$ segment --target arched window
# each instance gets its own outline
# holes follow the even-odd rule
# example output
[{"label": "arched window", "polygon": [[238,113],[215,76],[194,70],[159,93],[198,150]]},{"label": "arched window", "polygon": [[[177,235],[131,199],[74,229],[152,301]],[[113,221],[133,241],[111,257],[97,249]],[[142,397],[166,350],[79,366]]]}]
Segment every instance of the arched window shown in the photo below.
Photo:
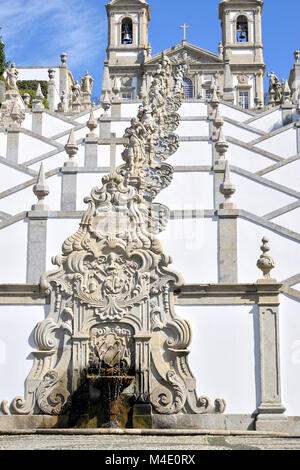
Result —
[{"label": "arched window", "polygon": [[184,84],[184,92],[185,98],[193,98],[193,84],[192,80],[188,79],[189,78],[184,78],[183,82]]},{"label": "arched window", "polygon": [[236,29],[236,38],[237,42],[246,42],[246,44],[249,40],[248,21],[247,17],[243,15],[242,15],[237,18]]},{"label": "arched window", "polygon": [[121,38],[122,44],[132,44],[133,42],[133,24],[131,19],[130,18],[126,18],[122,21]]}]

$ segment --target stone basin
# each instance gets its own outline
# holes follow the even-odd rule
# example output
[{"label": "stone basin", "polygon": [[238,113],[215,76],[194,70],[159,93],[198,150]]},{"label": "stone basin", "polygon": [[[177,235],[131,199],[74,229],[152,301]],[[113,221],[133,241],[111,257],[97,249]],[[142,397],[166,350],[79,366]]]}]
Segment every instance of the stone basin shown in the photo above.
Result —
[{"label": "stone basin", "polygon": [[87,374],[87,378],[90,384],[97,389],[101,391],[101,398],[105,403],[107,411],[107,421],[103,427],[108,428],[121,428],[118,419],[120,412],[119,402],[119,398],[123,390],[131,384],[135,378],[134,376],[122,375],[103,375]]}]

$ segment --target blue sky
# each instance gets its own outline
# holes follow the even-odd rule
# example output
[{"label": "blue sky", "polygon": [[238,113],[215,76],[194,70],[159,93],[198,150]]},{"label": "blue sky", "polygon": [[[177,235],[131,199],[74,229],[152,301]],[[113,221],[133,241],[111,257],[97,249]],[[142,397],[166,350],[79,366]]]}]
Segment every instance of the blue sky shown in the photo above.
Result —
[{"label": "blue sky", "polygon": [[[0,24],[6,48],[6,57],[20,65],[58,65],[60,61],[60,52],[67,52],[69,56],[68,64],[76,80],[88,69],[95,80],[94,95],[100,95],[103,62],[106,56],[107,34],[107,25],[105,5],[109,0],[48,0],[44,3],[40,0],[0,0]],[[187,31],[187,39],[191,43],[215,53],[221,37],[221,29],[218,17],[218,0],[149,0],[152,17],[150,24],[149,40],[155,53],[179,43],[182,39],[183,33],[179,26],[185,22],[192,27]],[[287,78],[293,63],[293,51],[300,48],[300,31],[299,27],[300,9],[300,0],[265,0],[263,19],[264,56],[268,71],[272,70],[281,78]]]}]

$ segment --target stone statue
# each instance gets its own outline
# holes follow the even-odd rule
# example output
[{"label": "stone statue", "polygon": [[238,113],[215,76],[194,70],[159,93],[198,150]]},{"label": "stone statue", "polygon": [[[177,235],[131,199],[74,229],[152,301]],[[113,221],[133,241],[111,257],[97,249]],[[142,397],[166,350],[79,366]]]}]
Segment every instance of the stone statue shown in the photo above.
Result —
[{"label": "stone statue", "polygon": [[6,85],[7,90],[12,91],[16,91],[18,92],[17,82],[19,73],[16,68],[15,65],[15,63],[12,63],[10,68],[7,70]]},{"label": "stone statue", "polygon": [[86,93],[90,95],[91,95],[93,86],[94,80],[89,74],[87,70],[86,73],[84,77],[80,77],[81,79],[80,85],[82,94],[83,93]]},{"label": "stone statue", "polygon": [[269,92],[270,96],[274,96],[275,104],[281,104],[283,96],[284,81],[283,79],[283,83],[281,82],[274,72],[272,72],[266,75],[269,77]]},{"label": "stone statue", "polygon": [[81,88],[79,83],[78,80],[77,80],[73,86],[72,89],[72,99],[73,103],[77,103],[80,102],[80,92]]},{"label": "stone statue", "polygon": [[133,172],[133,174],[138,174],[140,169],[142,165],[146,163],[145,142],[145,138],[147,134],[147,131],[145,127],[138,118],[133,118],[131,121],[131,126],[125,130],[124,138],[129,138],[129,144],[122,156],[129,165]]}]

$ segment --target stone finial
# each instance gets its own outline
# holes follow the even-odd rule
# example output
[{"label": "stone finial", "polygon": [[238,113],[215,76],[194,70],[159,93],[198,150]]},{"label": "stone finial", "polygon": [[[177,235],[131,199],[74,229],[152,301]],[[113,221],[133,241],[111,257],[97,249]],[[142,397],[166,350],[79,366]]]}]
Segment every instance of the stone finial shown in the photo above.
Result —
[{"label": "stone finial", "polygon": [[50,191],[50,190],[46,182],[46,180],[44,170],[43,163],[41,163],[39,172],[37,182],[33,187],[33,191],[36,196],[38,200],[38,203],[33,205],[31,209],[35,211],[40,211],[49,210],[49,206],[44,203],[44,199],[49,195]]},{"label": "stone finial", "polygon": [[42,92],[40,83],[38,83],[38,86],[36,92],[35,98],[32,103],[32,108],[35,109],[44,109],[43,100],[44,100],[44,96]]},{"label": "stone finial", "polygon": [[216,109],[218,106],[220,102],[220,101],[217,94],[217,89],[216,85],[214,85],[213,90],[213,91],[210,103],[213,108]]},{"label": "stone finial", "polygon": [[295,62],[298,63],[299,63],[300,57],[300,50],[295,50],[294,53]]},{"label": "stone finial", "polygon": [[217,106],[215,118],[213,122],[215,128],[219,129],[224,125],[224,121],[221,115],[220,111],[220,107],[218,106]]},{"label": "stone finial", "polygon": [[72,128],[70,134],[67,144],[65,146],[65,150],[69,157],[69,161],[65,162],[64,166],[67,167],[73,167],[78,165],[76,161],[75,163],[74,157],[77,153],[79,148],[77,144],[75,138],[74,131]]},{"label": "stone finial", "polygon": [[87,122],[87,126],[90,131],[90,133],[86,136],[89,137],[97,137],[96,133],[93,131],[98,128],[98,124],[95,118],[94,111],[94,102],[92,105],[90,114],[89,119]]},{"label": "stone finial", "polygon": [[10,118],[9,127],[19,127],[21,126],[25,116],[23,111],[22,111],[17,99],[16,97],[12,105],[10,113]]},{"label": "stone finial", "polygon": [[221,126],[220,129],[218,141],[216,142],[215,147],[220,157],[220,160],[224,160],[225,159],[225,155],[227,151],[229,146],[226,140],[224,133],[223,126]]},{"label": "stone finial", "polygon": [[291,91],[287,80],[284,81],[283,96],[283,104],[292,104],[291,101]]},{"label": "stone finial", "polygon": [[50,81],[54,80],[56,72],[54,69],[50,68],[48,71],[48,76]]},{"label": "stone finial", "polygon": [[30,95],[31,94],[26,93],[25,92],[22,96],[23,101],[26,107],[29,107],[31,98]]},{"label": "stone finial", "polygon": [[111,105],[111,102],[110,97],[108,92],[106,91],[102,99],[101,100],[101,104],[105,112],[106,112],[110,109]]},{"label": "stone finial", "polygon": [[223,182],[220,186],[220,190],[221,194],[223,194],[225,198],[225,202],[220,204],[220,208],[223,209],[235,209],[237,205],[233,204],[231,199],[235,192],[236,192],[236,188],[234,184],[231,182],[229,161],[226,161],[224,178]]},{"label": "stone finial", "polygon": [[269,101],[269,105],[270,107],[274,107],[276,106],[275,95],[275,91],[272,89],[269,93],[270,97]]},{"label": "stone finial", "polygon": [[267,237],[263,237],[262,242],[262,244],[261,248],[262,254],[258,260],[257,263],[257,267],[263,272],[263,276],[262,280],[271,280],[270,271],[275,267],[275,263],[273,259],[268,253],[270,251],[269,240]]},{"label": "stone finial", "polygon": [[67,61],[68,57],[67,53],[63,53],[60,55],[61,61],[62,66],[66,66]]}]

